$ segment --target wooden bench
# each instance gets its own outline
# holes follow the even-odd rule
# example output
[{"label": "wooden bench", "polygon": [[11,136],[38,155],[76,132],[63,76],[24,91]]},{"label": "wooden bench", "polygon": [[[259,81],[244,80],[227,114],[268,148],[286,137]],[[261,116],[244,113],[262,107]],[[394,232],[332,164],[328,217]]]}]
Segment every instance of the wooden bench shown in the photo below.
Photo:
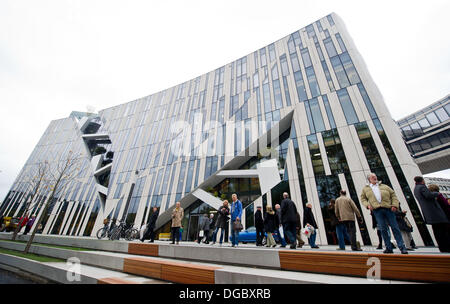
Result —
[{"label": "wooden bench", "polygon": [[128,252],[130,254],[152,256],[158,257],[159,253],[159,245],[157,244],[149,244],[129,243]]},{"label": "wooden bench", "polygon": [[367,265],[369,258],[377,258],[380,263],[380,279],[386,279],[415,281],[432,282],[450,282],[450,255],[428,255],[410,254],[406,255],[396,254],[389,254],[337,252],[289,251],[279,251],[280,264],[281,269],[307,272],[366,277],[368,270],[374,266],[373,262]]},{"label": "wooden bench", "polygon": [[165,261],[150,258],[140,257],[134,258],[125,258],[123,269],[124,272],[167,281],[186,284],[215,284],[215,270],[222,269],[219,267],[207,266],[188,263]]}]

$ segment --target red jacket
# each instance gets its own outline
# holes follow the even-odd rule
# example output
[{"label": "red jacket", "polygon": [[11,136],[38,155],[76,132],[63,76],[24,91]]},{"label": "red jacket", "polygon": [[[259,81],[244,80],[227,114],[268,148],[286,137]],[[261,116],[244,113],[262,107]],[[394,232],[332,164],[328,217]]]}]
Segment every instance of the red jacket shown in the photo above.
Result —
[{"label": "red jacket", "polygon": [[25,226],[26,225],[28,221],[28,217],[23,217],[19,218],[19,224],[21,228]]}]

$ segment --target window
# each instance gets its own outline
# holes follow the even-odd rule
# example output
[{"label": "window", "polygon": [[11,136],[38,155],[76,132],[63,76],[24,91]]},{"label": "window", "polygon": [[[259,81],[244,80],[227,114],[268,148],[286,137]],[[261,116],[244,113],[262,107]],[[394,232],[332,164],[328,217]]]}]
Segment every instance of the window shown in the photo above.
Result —
[{"label": "window", "polygon": [[268,46],[269,52],[269,56],[270,62],[272,62],[276,60],[276,58],[275,47],[273,43]]},{"label": "window", "polygon": [[280,62],[281,66],[282,76],[288,76],[289,74],[289,69],[286,56],[284,53],[281,57],[280,55]]},{"label": "window", "polygon": [[263,85],[263,96],[264,106],[265,112],[269,112],[272,111],[272,107],[270,97],[270,90],[269,85],[268,83]]},{"label": "window", "polygon": [[378,117],[377,116],[377,115],[369,97],[362,83],[358,83],[358,88],[366,106],[371,118],[373,119]]},{"label": "window", "polygon": [[354,66],[350,57],[347,52],[345,52],[339,56],[346,72],[351,84],[355,84],[360,82],[360,79],[356,70]]},{"label": "window", "polygon": [[300,49],[303,48],[303,47],[300,35],[298,31],[297,31],[293,33],[292,36],[294,40],[296,47],[297,45]]},{"label": "window", "polygon": [[353,124],[359,122],[358,118],[355,111],[349,95],[348,94],[347,89],[343,88],[345,89],[338,90],[337,93],[340,103],[347,121],[347,124]]},{"label": "window", "polygon": [[441,122],[442,122],[446,121],[449,117],[449,116],[443,108],[440,108],[436,110],[435,113],[437,115]]},{"label": "window", "polygon": [[342,52],[346,52],[347,51],[344,43],[339,33],[338,33],[335,35],[336,39],[337,40]]},{"label": "window", "polygon": [[341,88],[344,88],[350,85],[346,74],[339,58],[339,56],[334,56],[336,57],[331,58],[331,62],[335,73],[339,84]]},{"label": "window", "polygon": [[320,60],[323,61],[325,60],[319,43],[315,43],[316,49],[318,53],[319,57]]},{"label": "window", "polygon": [[335,91],[335,89],[333,81],[326,62],[325,61],[321,61],[325,76],[327,80],[328,85],[331,92]]},{"label": "window", "polygon": [[322,26],[320,22],[320,20],[318,20],[317,22],[316,20],[316,25],[318,28],[319,32],[322,32],[323,30]]},{"label": "window", "polygon": [[267,65],[266,50],[267,49],[263,48],[259,50],[261,64],[261,68],[262,67]]},{"label": "window", "polygon": [[430,124],[426,118],[424,118],[419,121],[418,122],[420,126],[424,129],[430,127]]},{"label": "window", "polygon": [[435,125],[440,123],[440,122],[435,113],[433,112],[432,112],[428,114],[427,113],[426,117],[430,123],[430,124],[434,126]]},{"label": "window", "polygon": [[275,108],[278,109],[282,108],[283,104],[282,103],[282,98],[280,85],[280,81],[278,80],[274,80],[273,83],[273,91],[275,104]]},{"label": "window", "polygon": [[322,114],[320,108],[317,98],[313,98],[308,102],[310,108],[312,119],[314,123],[315,132],[321,132],[325,130],[325,126],[323,120]]},{"label": "window", "polygon": [[294,41],[293,36],[291,35],[288,41],[288,49],[290,54],[295,53],[296,51],[296,49]]},{"label": "window", "polygon": [[317,137],[315,134],[307,136],[307,138],[311,158],[314,174],[317,175],[324,175],[325,173],[323,162],[322,160],[318,142]]},{"label": "window", "polygon": [[335,24],[333,19],[331,15],[328,15],[327,18],[330,25],[331,26],[333,26]]},{"label": "window", "polygon": [[320,89],[318,85],[316,77],[314,71],[313,66],[306,68],[306,73],[310,89],[311,93],[313,98],[319,96],[320,94]]},{"label": "window", "polygon": [[303,49],[302,48],[301,53],[302,59],[305,67],[308,67],[312,65],[311,59],[307,48]]},{"label": "window", "polygon": [[337,51],[336,51],[335,47],[331,38],[328,38],[323,41],[323,42],[325,46],[326,52],[327,50],[328,55],[330,58],[335,56],[337,55]]},{"label": "window", "polygon": [[306,27],[307,35],[308,33],[308,38],[313,38],[315,35],[315,33],[313,25],[311,25],[313,24],[309,25]]},{"label": "window", "polygon": [[329,121],[331,128],[336,128],[336,126],[333,114],[332,113],[332,112],[327,95],[323,95],[322,97],[323,101],[326,111]]},{"label": "window", "polygon": [[292,53],[291,55],[290,53],[292,68],[294,73],[295,72],[296,72],[300,70],[300,64],[298,58],[297,53]]},{"label": "window", "polygon": [[294,77],[296,85],[298,97],[300,102],[308,99],[307,96],[303,79],[303,77],[300,71],[294,73]]}]

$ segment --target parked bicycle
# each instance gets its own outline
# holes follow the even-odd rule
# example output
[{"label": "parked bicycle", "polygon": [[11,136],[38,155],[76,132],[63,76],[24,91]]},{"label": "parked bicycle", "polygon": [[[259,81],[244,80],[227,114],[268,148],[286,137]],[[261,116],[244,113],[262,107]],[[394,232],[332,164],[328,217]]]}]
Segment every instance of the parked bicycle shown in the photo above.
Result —
[{"label": "parked bicycle", "polygon": [[108,238],[108,240],[111,236],[113,229],[115,225],[111,225],[111,227],[109,227],[109,223],[110,223],[109,219],[106,219],[103,221],[104,225],[104,226],[97,231],[96,235],[98,239]]},{"label": "parked bicycle", "polygon": [[135,239],[139,238],[139,230],[130,225],[129,225],[124,221],[119,221],[119,225],[116,226],[112,229],[111,234],[109,237],[110,240],[118,240],[121,238],[125,238],[127,241],[131,241]]}]

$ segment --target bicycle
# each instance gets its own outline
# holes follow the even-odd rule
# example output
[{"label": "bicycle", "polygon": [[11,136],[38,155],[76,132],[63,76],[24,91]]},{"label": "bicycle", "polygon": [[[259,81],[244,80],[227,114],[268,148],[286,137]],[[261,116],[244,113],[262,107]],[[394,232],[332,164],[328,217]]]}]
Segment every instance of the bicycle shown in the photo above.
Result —
[{"label": "bicycle", "polygon": [[119,240],[120,238],[124,238],[128,241],[131,241],[139,237],[139,230],[129,225],[124,221],[119,221],[119,225],[113,228],[113,229],[109,238],[111,240]]},{"label": "bicycle", "polygon": [[110,238],[111,235],[114,227],[114,225],[111,225],[111,227],[108,227],[110,221],[107,219],[105,219],[104,222],[104,226],[97,231],[96,235],[99,240],[108,237],[106,238]]}]

